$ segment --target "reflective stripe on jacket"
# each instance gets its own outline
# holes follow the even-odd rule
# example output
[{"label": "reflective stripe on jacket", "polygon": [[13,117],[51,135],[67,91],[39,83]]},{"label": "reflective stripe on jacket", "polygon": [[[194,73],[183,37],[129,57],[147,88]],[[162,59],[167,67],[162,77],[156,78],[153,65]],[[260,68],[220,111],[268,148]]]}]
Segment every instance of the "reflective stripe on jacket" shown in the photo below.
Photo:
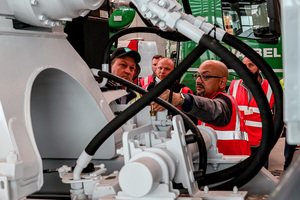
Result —
[{"label": "reflective stripe on jacket", "polygon": [[135,92],[136,96],[136,97],[132,99],[127,103],[130,104],[131,104],[138,100],[140,97],[141,99],[141,94],[137,92]]},{"label": "reflective stripe on jacket", "polygon": [[[250,146],[259,146],[261,142],[262,132],[262,125],[260,113],[259,109],[256,102],[254,98],[252,98],[249,103],[247,91],[242,85],[241,86],[242,80],[233,80],[230,86],[230,94],[234,97],[239,108],[242,114],[245,121],[246,131],[248,133]],[[263,79],[261,86],[264,92],[265,93],[270,106],[270,109],[272,109],[274,102],[274,98],[271,87],[270,86],[267,80]]]}]

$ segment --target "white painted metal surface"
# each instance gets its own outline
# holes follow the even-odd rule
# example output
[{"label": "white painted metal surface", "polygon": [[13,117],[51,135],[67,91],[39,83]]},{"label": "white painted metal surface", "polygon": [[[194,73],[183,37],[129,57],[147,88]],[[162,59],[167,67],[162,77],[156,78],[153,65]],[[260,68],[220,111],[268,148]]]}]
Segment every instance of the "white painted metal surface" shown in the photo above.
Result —
[{"label": "white painted metal surface", "polygon": [[[114,117],[97,84],[88,67],[67,41],[64,32],[54,32],[50,29],[41,31],[34,27],[30,30],[17,30],[13,28],[12,21],[9,15],[13,12],[14,18],[37,25],[30,14],[31,10],[25,5],[35,6],[32,1],[20,3],[20,1],[7,1],[1,0],[1,6],[0,26],[1,60],[0,86],[1,116],[1,129],[0,164],[1,175],[8,178],[1,187],[0,200],[10,200],[21,199],[39,190],[43,184],[42,163],[40,155],[49,158],[77,158],[81,151],[101,128]],[[115,143],[121,140],[120,131],[118,136],[113,136],[108,139],[103,150],[94,155],[99,158],[111,158],[115,156]],[[75,9],[81,7],[85,9],[96,8],[101,1],[72,2],[67,2],[69,9],[74,2]],[[39,1],[40,5],[47,6],[50,1]],[[75,17],[71,13],[65,12],[70,17]]]},{"label": "white painted metal surface", "polygon": [[51,27],[60,26],[62,22],[66,21],[70,21],[74,18],[88,14],[90,10],[94,10],[100,7],[105,0],[71,0],[73,1],[65,0],[58,0],[54,1],[42,0],[29,0],[25,1],[13,0],[8,0],[7,2],[11,11],[16,19],[23,22],[36,26],[45,27]]},{"label": "white painted metal surface", "polygon": [[300,8],[300,1],[286,0],[282,2],[282,21],[283,55],[284,77],[285,86],[284,103],[284,120],[287,125],[287,139],[288,143],[293,144],[300,144],[300,103],[299,105],[300,98],[299,94],[300,82],[299,76],[300,72],[300,40],[299,36],[298,31],[294,31],[300,29],[300,25],[299,21],[300,13],[298,12]]}]

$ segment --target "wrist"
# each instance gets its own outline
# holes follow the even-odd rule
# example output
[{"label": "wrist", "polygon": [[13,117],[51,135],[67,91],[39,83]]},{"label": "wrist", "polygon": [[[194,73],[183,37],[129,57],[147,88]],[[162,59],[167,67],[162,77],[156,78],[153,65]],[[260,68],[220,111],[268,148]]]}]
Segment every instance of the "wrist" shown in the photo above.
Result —
[{"label": "wrist", "polygon": [[180,100],[178,106],[182,106],[184,102],[185,98],[185,97],[182,93],[178,93],[180,94]]}]

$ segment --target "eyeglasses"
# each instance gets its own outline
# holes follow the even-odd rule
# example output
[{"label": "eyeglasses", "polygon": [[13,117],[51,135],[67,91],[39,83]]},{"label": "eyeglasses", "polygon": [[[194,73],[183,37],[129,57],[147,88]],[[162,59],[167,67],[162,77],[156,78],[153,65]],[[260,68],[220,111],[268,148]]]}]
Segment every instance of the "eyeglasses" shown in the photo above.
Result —
[{"label": "eyeglasses", "polygon": [[194,74],[192,75],[194,80],[197,80],[199,77],[202,81],[206,81],[210,78],[224,78],[220,76],[207,75],[203,74]]}]

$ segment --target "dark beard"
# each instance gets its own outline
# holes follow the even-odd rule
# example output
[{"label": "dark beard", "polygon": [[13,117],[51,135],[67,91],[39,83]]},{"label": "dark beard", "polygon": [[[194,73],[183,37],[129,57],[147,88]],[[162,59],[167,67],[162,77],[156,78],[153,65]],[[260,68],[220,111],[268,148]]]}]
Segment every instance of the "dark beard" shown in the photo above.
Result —
[{"label": "dark beard", "polygon": [[202,93],[197,93],[197,96],[199,96],[203,97],[205,93],[206,92],[200,92]]},{"label": "dark beard", "polygon": [[199,96],[204,97],[205,93],[205,89],[204,91],[200,92],[201,93],[197,92],[197,96]]},{"label": "dark beard", "polygon": [[[203,87],[203,91],[201,93],[197,92],[197,89],[196,92],[197,96],[199,96],[203,97],[205,95],[205,91],[206,92],[204,87],[203,86],[204,85],[199,84],[198,85],[200,85]],[[197,85],[196,85],[196,86],[197,86]]]},{"label": "dark beard", "polygon": [[259,76],[259,72],[258,71],[254,73],[253,74],[256,80]]}]

